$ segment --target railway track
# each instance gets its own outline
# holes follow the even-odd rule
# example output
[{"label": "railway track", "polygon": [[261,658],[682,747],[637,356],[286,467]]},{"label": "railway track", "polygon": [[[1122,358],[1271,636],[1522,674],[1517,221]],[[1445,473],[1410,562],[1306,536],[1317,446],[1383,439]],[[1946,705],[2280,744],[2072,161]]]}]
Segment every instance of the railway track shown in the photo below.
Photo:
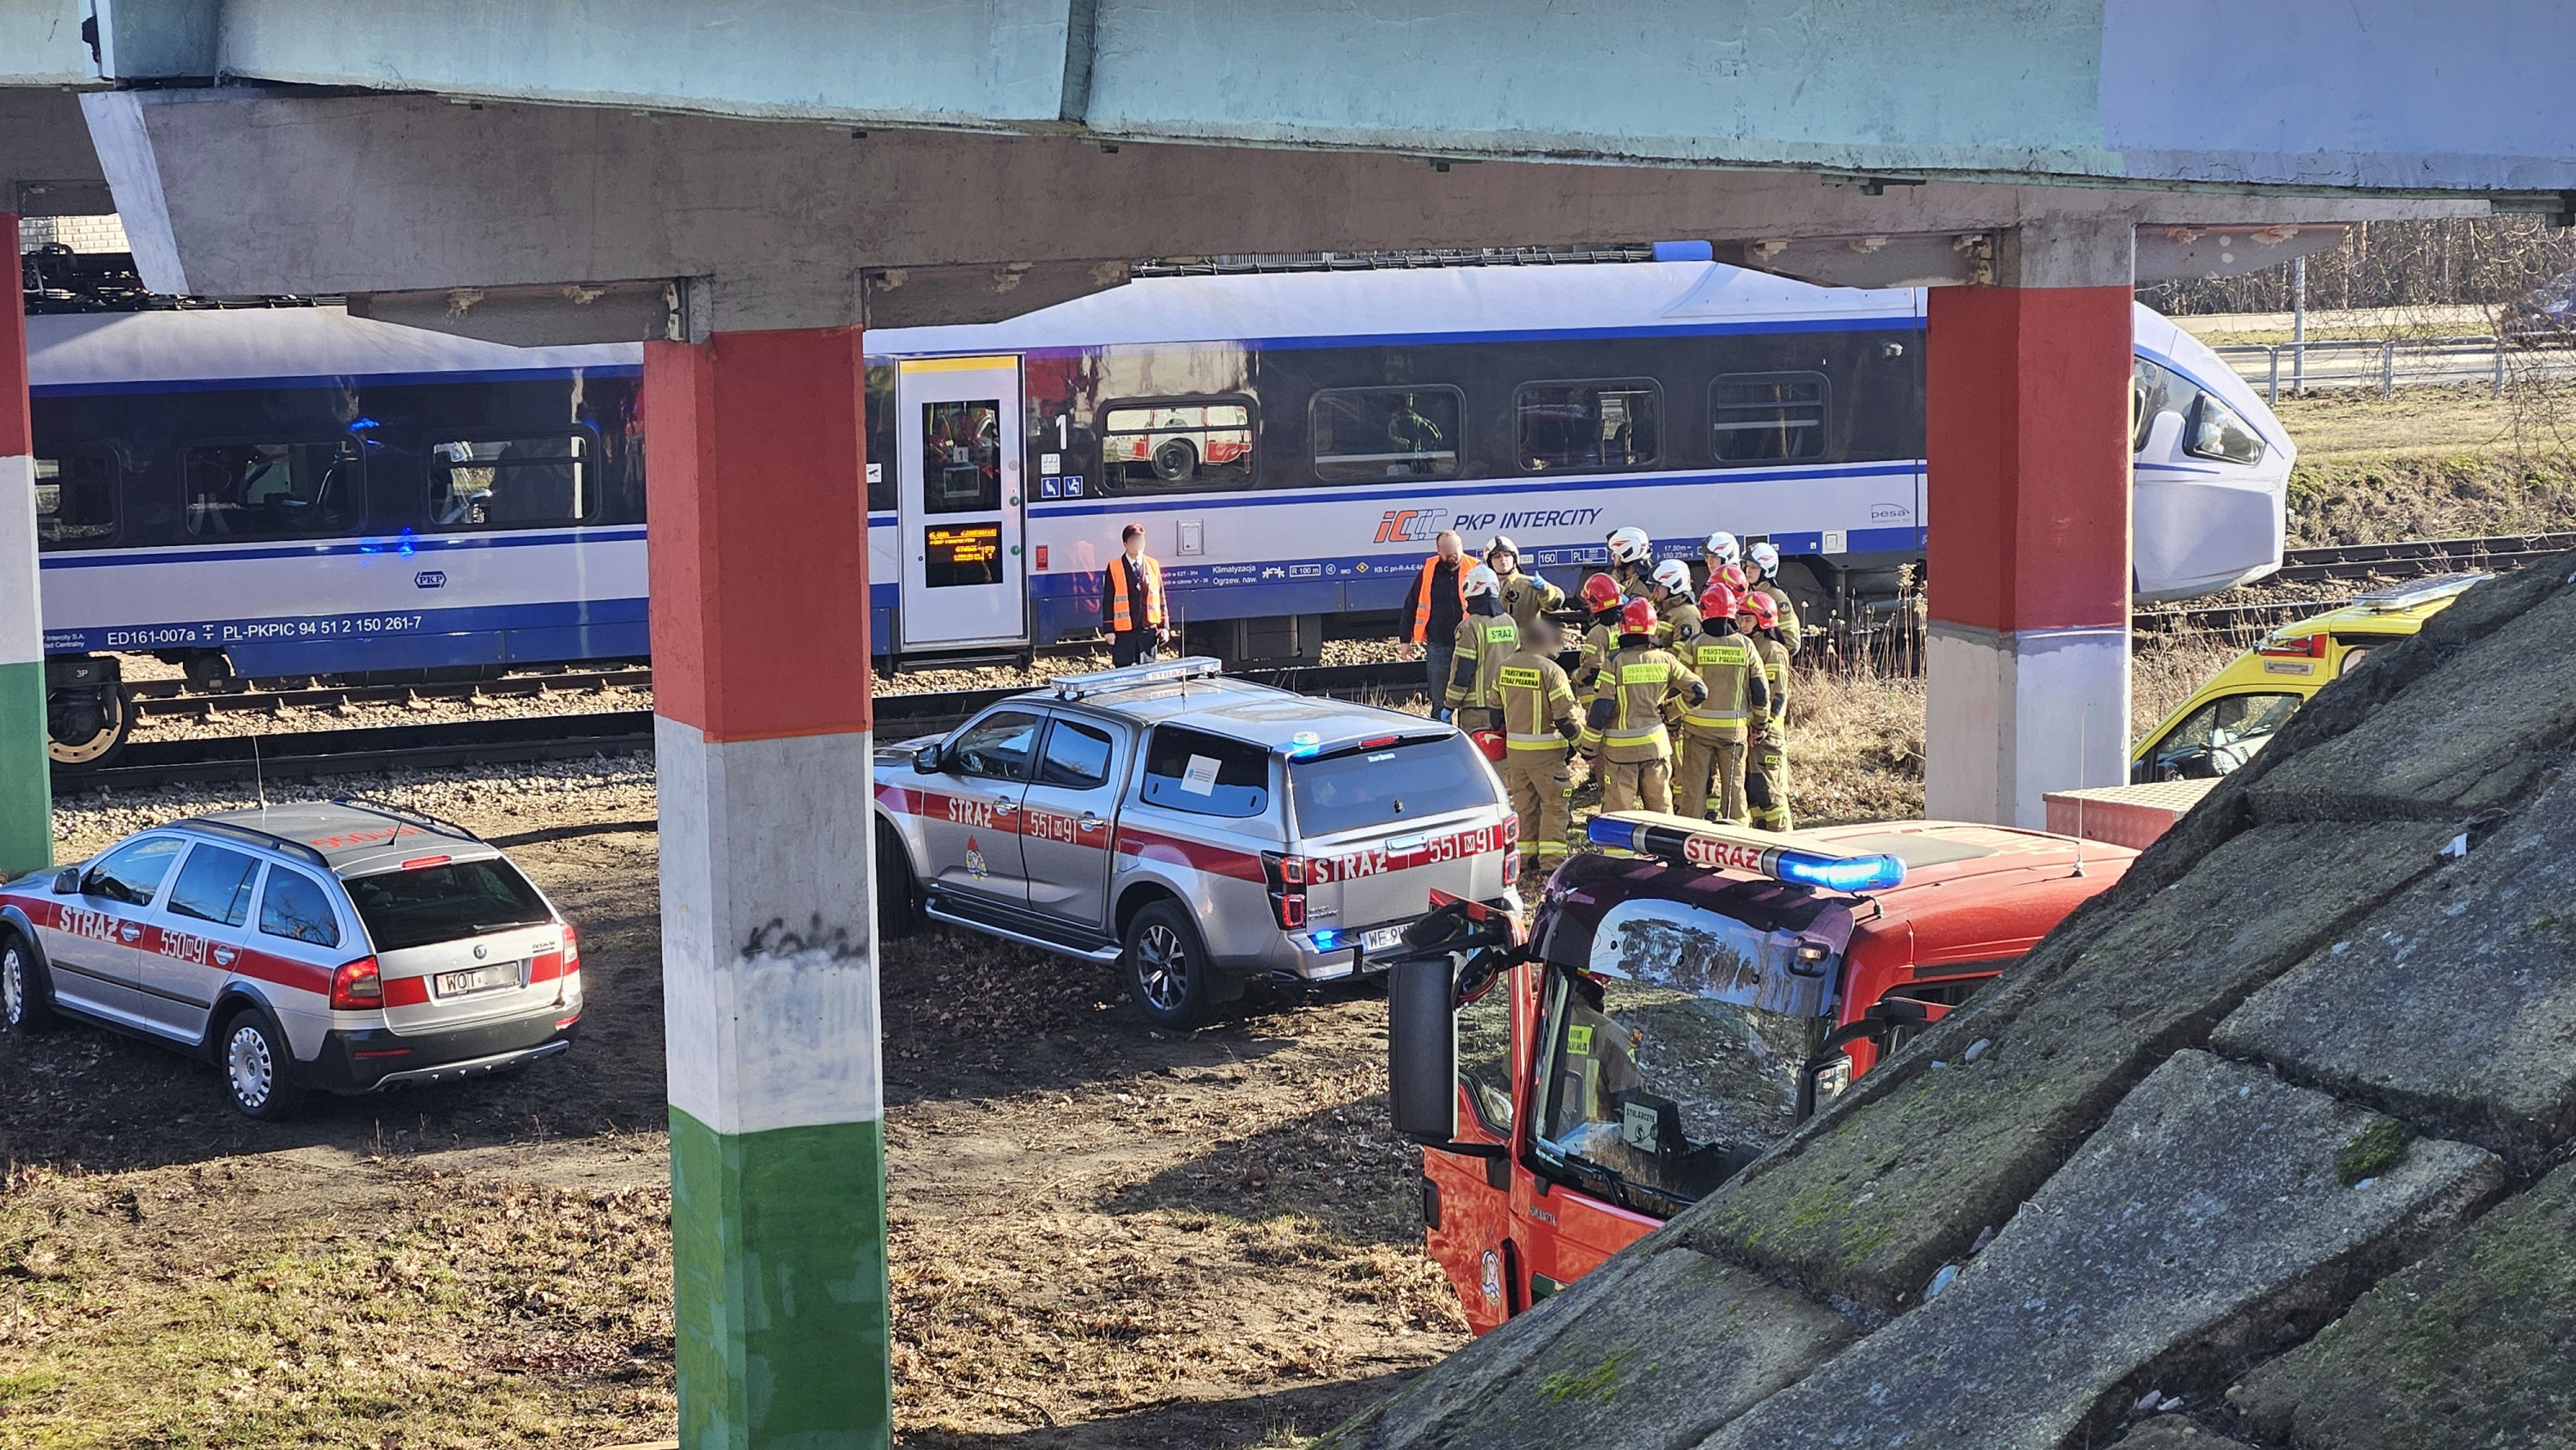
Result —
[{"label": "railway track", "polygon": [[2321,547],[2286,551],[2282,568],[2272,579],[2282,583],[2355,582],[2373,578],[2404,577],[2477,569],[2507,572],[2540,557],[2576,548],[2576,531]]},{"label": "railway track", "polygon": [[602,693],[615,689],[647,689],[652,683],[651,669],[637,668],[515,675],[493,680],[374,686],[323,686],[276,690],[201,691],[182,680],[131,681],[125,688],[137,718],[185,716],[206,720],[224,714],[275,713],[287,708],[330,709],[351,705],[407,704],[423,700],[488,698],[519,699],[569,693]]}]

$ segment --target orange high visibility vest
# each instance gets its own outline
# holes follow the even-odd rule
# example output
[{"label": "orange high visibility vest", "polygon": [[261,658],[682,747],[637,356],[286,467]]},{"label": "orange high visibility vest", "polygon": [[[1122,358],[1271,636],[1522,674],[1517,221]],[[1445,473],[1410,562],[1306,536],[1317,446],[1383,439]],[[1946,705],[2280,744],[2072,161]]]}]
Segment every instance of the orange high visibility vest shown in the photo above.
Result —
[{"label": "orange high visibility vest", "polygon": [[1138,566],[1144,581],[1143,621],[1141,625],[1135,622],[1127,585],[1124,552],[1107,567],[1106,593],[1108,628],[1115,633],[1130,632],[1140,628],[1156,628],[1166,623],[1160,564],[1149,555],[1139,558]]},{"label": "orange high visibility vest", "polygon": [[[1444,561],[1436,554],[1425,559],[1416,595],[1415,608],[1410,630],[1410,642],[1420,644],[1426,642],[1431,614],[1431,595],[1438,567]],[[1464,576],[1470,565],[1463,554],[1454,571],[1461,617],[1465,615]]]}]

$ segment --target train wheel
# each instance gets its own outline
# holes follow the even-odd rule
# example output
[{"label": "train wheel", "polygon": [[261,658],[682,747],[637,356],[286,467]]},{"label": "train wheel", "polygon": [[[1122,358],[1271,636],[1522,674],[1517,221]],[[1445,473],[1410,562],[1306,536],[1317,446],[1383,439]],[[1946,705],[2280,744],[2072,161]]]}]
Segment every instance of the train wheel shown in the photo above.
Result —
[{"label": "train wheel", "polygon": [[97,769],[111,762],[127,743],[133,719],[132,706],[120,682],[111,681],[97,687],[56,692],[48,701],[49,757],[54,767],[71,770]]},{"label": "train wheel", "polygon": [[1194,447],[1184,439],[1169,439],[1156,448],[1151,458],[1151,466],[1157,478],[1165,482],[1181,482],[1193,476],[1198,465],[1198,456]]}]

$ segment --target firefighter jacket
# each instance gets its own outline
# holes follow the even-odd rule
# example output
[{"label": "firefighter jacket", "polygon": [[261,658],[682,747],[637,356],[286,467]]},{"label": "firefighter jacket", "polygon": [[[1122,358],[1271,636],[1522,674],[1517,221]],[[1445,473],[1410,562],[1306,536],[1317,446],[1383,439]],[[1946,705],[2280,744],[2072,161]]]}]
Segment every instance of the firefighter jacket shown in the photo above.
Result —
[{"label": "firefighter jacket", "polygon": [[1578,663],[1570,678],[1575,689],[1587,692],[1593,686],[1606,659],[1617,648],[1619,611],[1614,608],[1595,613],[1582,641]]},{"label": "firefighter jacket", "polygon": [[1784,644],[1767,633],[1757,633],[1749,640],[1761,664],[1762,683],[1767,687],[1768,699],[1762,707],[1770,721],[1785,722],[1791,653]]},{"label": "firefighter jacket", "polygon": [[1110,562],[1105,571],[1104,618],[1107,628],[1115,634],[1159,627],[1167,623],[1160,563],[1148,555],[1134,561],[1134,572],[1142,577],[1142,604],[1131,598],[1129,561],[1123,552]]},{"label": "firefighter jacket", "polygon": [[1779,640],[1792,655],[1797,651],[1802,627],[1794,605],[1786,592],[1772,579],[1767,578],[1753,587],[1773,598],[1777,613]]},{"label": "firefighter jacket", "polygon": [[1668,705],[1695,705],[1705,698],[1706,689],[1682,661],[1642,636],[1627,634],[1603,666],[1585,724],[1600,736],[1604,759],[1619,764],[1670,758],[1672,744],[1663,713]]},{"label": "firefighter jacket", "polygon": [[1707,692],[1705,699],[1685,712],[1685,725],[1710,732],[1722,740],[1744,741],[1751,713],[1767,711],[1770,693],[1752,638],[1736,632],[1731,622],[1720,622],[1678,651],[1693,668]]},{"label": "firefighter jacket", "polygon": [[1508,747],[1511,752],[1560,751],[1581,732],[1576,699],[1566,674],[1553,658],[1526,643],[1502,661],[1498,674],[1498,689]]},{"label": "firefighter jacket", "polygon": [[1502,594],[1504,605],[1518,627],[1526,633],[1541,613],[1562,607],[1565,597],[1562,590],[1534,574],[1516,572],[1504,578]]},{"label": "firefighter jacket", "polygon": [[1660,617],[1657,629],[1657,642],[1667,648],[1677,650],[1705,627],[1702,616],[1690,599],[1678,595],[1657,605]]},{"label": "firefighter jacket", "polygon": [[1612,563],[1608,572],[1627,598],[1652,599],[1652,571],[1656,562],[1650,557],[1633,564]]},{"label": "firefighter jacket", "polygon": [[1497,682],[1503,661],[1520,647],[1517,627],[1495,596],[1484,594],[1468,601],[1468,611],[1457,627],[1451,676],[1446,691],[1446,703],[1450,708],[1499,709]]}]

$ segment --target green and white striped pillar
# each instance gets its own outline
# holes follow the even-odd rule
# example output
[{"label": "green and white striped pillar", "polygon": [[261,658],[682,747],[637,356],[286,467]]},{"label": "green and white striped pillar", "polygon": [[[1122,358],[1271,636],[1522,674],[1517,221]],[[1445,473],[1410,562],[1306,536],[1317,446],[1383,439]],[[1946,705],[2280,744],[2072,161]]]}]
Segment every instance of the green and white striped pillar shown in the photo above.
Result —
[{"label": "green and white striped pillar", "polygon": [[683,1450],[836,1450],[890,1443],[888,1310],[872,861],[867,544],[861,333],[843,329],[718,333],[704,344],[647,343],[644,388],[652,533],[650,556],[680,1424]]},{"label": "green and white striped pillar", "polygon": [[[39,595],[32,433],[24,310],[20,294],[0,305],[0,879],[52,865],[52,832],[42,628]],[[12,290],[18,289],[19,228],[17,215],[0,212],[0,254],[10,258]]]}]

